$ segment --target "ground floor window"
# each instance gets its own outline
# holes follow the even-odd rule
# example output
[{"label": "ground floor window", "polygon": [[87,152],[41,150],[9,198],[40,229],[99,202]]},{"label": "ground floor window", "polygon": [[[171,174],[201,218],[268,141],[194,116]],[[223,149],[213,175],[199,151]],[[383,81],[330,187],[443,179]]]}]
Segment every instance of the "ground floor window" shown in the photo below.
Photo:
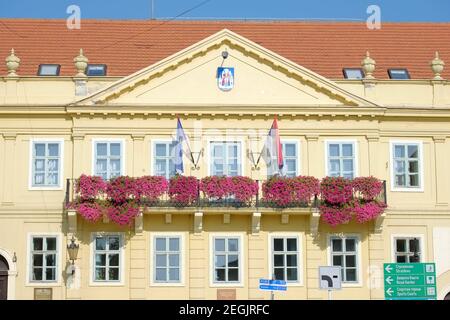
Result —
[{"label": "ground floor window", "polygon": [[395,237],[394,240],[395,258],[395,262],[400,263],[421,263],[421,247],[419,238],[415,237]]},{"label": "ground floor window", "polygon": [[120,282],[121,278],[120,276],[121,272],[122,239],[120,235],[104,235],[100,236],[95,236],[94,241],[94,282]]},{"label": "ground floor window", "polygon": [[279,236],[275,236],[271,238],[272,258],[272,274],[275,280],[284,280],[290,282],[299,282],[299,241],[297,237],[293,236],[285,237]]},{"label": "ground floor window", "polygon": [[358,238],[353,236],[339,237],[330,237],[331,257],[332,266],[342,266],[342,278],[343,282],[351,283],[355,283],[359,282],[358,277]]},{"label": "ground floor window", "polygon": [[180,283],[181,279],[181,236],[154,236],[154,266],[153,270],[154,280],[157,283]]},{"label": "ground floor window", "polygon": [[58,249],[57,245],[58,241],[57,236],[41,236],[37,235],[31,237],[31,254],[30,252],[31,260],[31,273],[30,278],[31,282],[57,282],[58,267],[57,269]]},{"label": "ground floor window", "polygon": [[218,236],[213,238],[213,247],[214,275],[213,275],[215,283],[236,283],[240,282],[240,252],[241,250],[240,237],[226,237]]}]

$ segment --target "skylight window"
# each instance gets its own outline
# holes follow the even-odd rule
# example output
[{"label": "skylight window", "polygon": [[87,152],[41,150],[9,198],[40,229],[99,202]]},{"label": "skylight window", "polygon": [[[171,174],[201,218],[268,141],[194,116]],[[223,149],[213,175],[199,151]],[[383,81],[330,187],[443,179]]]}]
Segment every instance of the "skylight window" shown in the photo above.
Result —
[{"label": "skylight window", "polygon": [[60,72],[60,65],[58,64],[40,64],[38,70],[38,76],[59,76]]},{"label": "skylight window", "polygon": [[408,80],[411,78],[407,69],[388,69],[388,72],[390,79],[401,80]]},{"label": "skylight window", "polygon": [[360,68],[345,68],[344,67],[343,72],[345,79],[357,80],[365,78],[364,77],[364,73],[362,69]]},{"label": "skylight window", "polygon": [[89,76],[106,76],[107,70],[107,65],[103,64],[89,64],[87,67],[86,71],[86,75]]}]

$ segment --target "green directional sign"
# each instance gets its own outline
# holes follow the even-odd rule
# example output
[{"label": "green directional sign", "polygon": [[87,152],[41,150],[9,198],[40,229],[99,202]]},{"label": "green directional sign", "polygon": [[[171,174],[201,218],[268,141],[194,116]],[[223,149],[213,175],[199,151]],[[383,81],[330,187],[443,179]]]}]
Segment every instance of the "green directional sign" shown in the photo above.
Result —
[{"label": "green directional sign", "polygon": [[435,263],[389,263],[384,265],[384,284],[385,300],[432,300],[436,299],[436,280]]}]

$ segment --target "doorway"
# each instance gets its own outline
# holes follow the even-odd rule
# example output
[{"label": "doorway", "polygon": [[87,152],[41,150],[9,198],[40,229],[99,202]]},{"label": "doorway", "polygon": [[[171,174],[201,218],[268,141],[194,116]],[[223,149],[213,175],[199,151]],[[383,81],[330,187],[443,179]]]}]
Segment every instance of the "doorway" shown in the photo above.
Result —
[{"label": "doorway", "polygon": [[4,257],[0,255],[0,300],[7,300],[8,286],[8,275],[9,267],[7,262],[5,258]]}]

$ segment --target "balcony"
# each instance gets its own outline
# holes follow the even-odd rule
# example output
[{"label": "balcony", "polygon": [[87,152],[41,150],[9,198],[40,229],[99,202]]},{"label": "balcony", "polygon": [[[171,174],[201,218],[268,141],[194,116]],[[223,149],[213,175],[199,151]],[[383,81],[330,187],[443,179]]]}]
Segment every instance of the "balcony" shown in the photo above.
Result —
[{"label": "balcony", "polygon": [[[170,223],[172,214],[195,214],[195,231],[201,228],[203,214],[224,214],[224,223],[229,223],[231,214],[247,214],[252,215],[253,232],[258,231],[261,214],[280,215],[282,223],[288,223],[290,215],[305,215],[310,216],[311,233],[317,233],[320,216],[326,222],[334,226],[340,223],[348,223],[355,215],[360,224],[375,219],[375,229],[380,230],[386,205],[386,182],[372,177],[364,177],[351,180],[327,177],[320,181],[313,177],[299,177],[291,178],[277,177],[264,181],[253,180],[247,177],[208,177],[201,179],[193,177],[176,176],[168,181],[162,177],[143,177],[139,178],[119,177],[105,182],[101,178],[82,175],[79,179],[67,179],[65,204],[69,217],[69,226],[76,224],[77,214],[92,222],[112,220],[121,225],[131,224],[133,220],[137,226],[143,214],[166,214],[166,223]],[[356,209],[351,213],[346,209],[350,203]],[[338,222],[334,216],[343,216]]]}]

